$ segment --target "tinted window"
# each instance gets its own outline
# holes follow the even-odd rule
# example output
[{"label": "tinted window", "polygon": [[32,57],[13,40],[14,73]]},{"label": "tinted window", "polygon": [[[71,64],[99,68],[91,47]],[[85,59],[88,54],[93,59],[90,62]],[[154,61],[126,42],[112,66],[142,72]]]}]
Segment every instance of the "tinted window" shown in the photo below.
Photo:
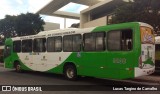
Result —
[{"label": "tinted window", "polygon": [[75,35],[67,35],[63,37],[63,50],[66,52],[73,52],[71,51],[76,52],[77,52],[81,50],[81,35],[79,34]]},{"label": "tinted window", "polygon": [[82,43],[81,39],[81,35],[73,35],[73,51],[75,52],[79,52],[81,49],[81,41]]},{"label": "tinted window", "polygon": [[95,51],[95,33],[87,33],[85,34],[84,35],[84,51]]},{"label": "tinted window", "polygon": [[63,39],[63,51],[68,52],[72,52],[73,47],[72,36],[70,35],[66,35],[68,36],[64,36]]},{"label": "tinted window", "polygon": [[62,38],[60,37],[51,37],[47,39],[47,51],[50,52],[60,52],[62,49]]},{"label": "tinted window", "polygon": [[28,39],[30,40],[22,40],[22,52],[32,52],[32,39]]},{"label": "tinted window", "polygon": [[105,41],[104,43],[105,33],[103,32],[100,32],[96,33],[88,33],[84,34],[84,51],[104,51],[105,49]]},{"label": "tinted window", "polygon": [[116,50],[121,50],[121,47],[120,42],[121,44],[120,39],[120,31],[112,31],[108,33],[108,38],[107,36],[108,40],[108,50],[113,50],[118,51]]},{"label": "tinted window", "polygon": [[62,51],[62,37],[55,37],[55,52],[59,52]]},{"label": "tinted window", "polygon": [[96,51],[101,51],[105,50],[105,41],[104,43],[105,37],[105,33],[96,33]]},{"label": "tinted window", "polygon": [[55,42],[54,37],[51,37],[47,39],[47,51],[50,52],[54,52],[55,50],[55,43],[54,45]]},{"label": "tinted window", "polygon": [[21,41],[14,41],[13,44],[13,52],[21,52]]},{"label": "tinted window", "polygon": [[34,39],[34,43],[33,50],[35,52],[45,52],[46,50],[46,38],[37,38],[39,39]]},{"label": "tinted window", "polygon": [[107,43],[108,50],[113,51],[125,51],[132,50],[133,46],[133,31],[130,29],[126,29],[124,30],[110,31],[108,32],[107,37],[107,42],[108,44]]}]

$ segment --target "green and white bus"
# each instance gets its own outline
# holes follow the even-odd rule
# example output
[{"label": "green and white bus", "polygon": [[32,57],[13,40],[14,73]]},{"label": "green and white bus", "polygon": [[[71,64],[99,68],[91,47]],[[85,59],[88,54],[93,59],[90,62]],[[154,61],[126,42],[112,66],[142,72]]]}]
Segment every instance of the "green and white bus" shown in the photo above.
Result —
[{"label": "green and white bus", "polygon": [[17,72],[24,70],[45,72],[49,73],[64,74],[66,78],[72,80],[79,76],[87,76],[99,78],[116,79],[122,79],[133,78],[144,75],[148,75],[153,73],[155,69],[155,40],[153,30],[151,26],[145,23],[137,22],[131,22],[127,23],[124,23],[111,25],[94,27],[90,28],[80,29],[73,29],[73,28],[61,30],[57,30],[45,31],[41,32],[36,35],[25,36],[6,39],[5,43],[4,60],[5,64],[5,68],[15,68]]},{"label": "green and white bus", "polygon": [[155,65],[157,70],[160,70],[160,36],[156,36],[155,39]]}]

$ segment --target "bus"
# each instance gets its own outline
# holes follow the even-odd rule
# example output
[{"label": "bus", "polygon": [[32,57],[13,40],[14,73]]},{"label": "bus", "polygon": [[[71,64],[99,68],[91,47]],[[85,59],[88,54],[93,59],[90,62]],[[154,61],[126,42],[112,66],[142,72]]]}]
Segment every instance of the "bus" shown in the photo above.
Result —
[{"label": "bus", "polygon": [[3,63],[3,56],[4,46],[0,46],[0,63]]},{"label": "bus", "polygon": [[156,36],[155,39],[155,61],[156,69],[159,70],[160,70],[160,36]]},{"label": "bus", "polygon": [[76,29],[72,28],[61,30],[55,30],[39,32],[38,34],[34,35],[18,37],[13,38],[9,38],[5,40],[4,60],[4,64],[5,68],[10,68],[14,69],[18,72],[23,70],[34,71],[45,72],[49,73],[62,74],[69,80],[75,80],[79,76],[86,76],[98,78],[115,79],[124,79],[133,78],[145,75],[149,75],[153,73],[155,69],[155,39],[153,30],[152,26],[145,23],[139,22],[130,22],[126,23],[116,24],[110,25],[93,27],[81,29]]}]

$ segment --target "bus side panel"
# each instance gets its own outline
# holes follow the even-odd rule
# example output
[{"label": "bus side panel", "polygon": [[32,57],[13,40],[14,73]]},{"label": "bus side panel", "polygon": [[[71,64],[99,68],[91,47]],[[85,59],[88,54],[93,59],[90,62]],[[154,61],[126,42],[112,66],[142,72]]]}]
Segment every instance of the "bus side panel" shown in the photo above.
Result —
[{"label": "bus side panel", "polygon": [[77,75],[90,76],[94,77],[105,78],[107,74],[105,73],[106,71],[105,72],[106,68],[106,61],[105,52],[100,52],[102,53],[98,52],[99,53],[94,52],[90,52],[86,53],[85,51],[85,53],[81,52],[73,52],[63,63],[56,67],[47,71],[47,72],[54,73],[58,73],[62,74],[63,72],[63,70],[64,64],[69,62],[74,64],[76,67],[77,71]]},{"label": "bus side panel", "polygon": [[[107,54],[107,62],[109,66],[108,67],[109,70],[113,70],[115,71],[114,73],[116,74],[111,73],[113,72],[108,72],[106,71],[107,74],[114,79],[120,79],[129,78],[133,78],[134,76],[134,63],[138,62],[137,61],[137,60],[133,58],[135,58],[135,54],[132,50],[131,52],[125,52],[127,53],[123,52],[109,52]],[[117,76],[118,74],[118,78]],[[122,54],[123,53],[123,56]]]},{"label": "bus side panel", "polygon": [[12,58],[9,57],[5,58],[4,63],[4,67],[7,68],[13,69],[14,67],[13,66],[13,62],[12,64],[11,59]]},{"label": "bus side panel", "polygon": [[[103,77],[107,74],[104,73],[104,71],[106,68],[106,59],[107,61],[106,57],[106,53],[104,52],[82,52],[79,54],[81,56],[77,57],[74,58],[77,58],[75,62],[77,62],[78,67],[78,71],[79,75],[89,76],[98,77]],[[75,55],[76,55],[75,53],[74,57]]]},{"label": "bus side panel", "polygon": [[63,72],[64,65],[65,63],[69,63],[69,62],[74,64],[76,67],[77,71],[77,75],[89,76],[98,77],[105,77],[102,75],[105,75],[104,72],[106,66],[105,63],[106,61],[105,54],[104,52],[100,53],[90,52],[86,53],[80,52],[73,52],[63,63],[56,67],[52,69],[47,71],[47,72],[54,73],[58,73],[62,74]]},{"label": "bus side panel", "polygon": [[15,61],[19,61],[19,59],[17,53],[15,53],[11,52],[11,55],[6,58],[5,59],[5,68],[14,68],[14,63]]},{"label": "bus side panel", "polygon": [[106,54],[107,61],[106,64],[105,75],[106,73],[105,77],[108,78],[119,79],[130,78],[134,78],[134,68],[137,67],[138,67],[139,61],[139,57],[141,53],[141,49],[140,34],[140,25],[137,23],[133,23],[129,24],[113,25],[111,25],[107,27],[105,26],[96,28],[94,31],[96,32],[97,31],[112,31],[116,30],[131,29],[133,30],[133,47],[131,51],[108,51]]},{"label": "bus side panel", "polygon": [[14,67],[14,62],[18,61],[20,63],[22,71],[23,70],[32,70],[29,68],[22,62],[21,61],[18,54],[16,53],[12,53],[11,56],[7,57],[5,60],[5,68],[9,68],[13,69]]}]

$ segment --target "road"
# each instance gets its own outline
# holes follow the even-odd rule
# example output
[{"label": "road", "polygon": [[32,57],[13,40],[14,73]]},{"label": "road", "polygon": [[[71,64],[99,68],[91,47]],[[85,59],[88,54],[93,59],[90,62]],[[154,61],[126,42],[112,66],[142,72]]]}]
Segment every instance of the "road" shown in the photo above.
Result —
[{"label": "road", "polygon": [[[95,90],[91,91],[85,91],[84,88],[77,91],[72,90],[70,91],[66,91],[65,87],[66,89],[65,85],[72,86],[73,84],[73,87],[76,86],[84,85],[87,88],[86,84],[87,85],[94,87],[93,86],[106,85],[104,86],[100,86],[103,88],[111,88],[119,86],[123,86],[125,87],[133,85],[150,85],[148,86],[155,85],[159,85],[159,83],[143,82],[136,81],[132,80],[112,80],[102,79],[87,77],[82,77],[80,78],[76,81],[71,81],[67,80],[61,75],[44,73],[36,72],[32,72],[16,73],[14,70],[10,69],[6,69],[1,66],[0,69],[0,85],[54,85],[55,87],[59,85],[60,86],[64,88],[64,90],[62,89],[59,91],[51,91],[33,92],[24,92],[22,93],[25,94],[36,94],[34,93],[41,94],[76,94],[74,93],[83,94],[98,94],[96,93],[106,94],[106,92],[113,94],[117,94],[117,91],[100,91]],[[153,92],[155,93],[153,94],[159,94],[159,91],[143,91],[137,92],[139,91],[133,91],[128,94],[138,94],[136,93],[143,94],[149,94]],[[125,91],[118,91],[121,94],[125,94],[129,92]],[[2,94],[8,94],[11,92],[0,92]],[[21,94],[22,92],[13,92],[12,94],[14,93],[17,94]]]}]

